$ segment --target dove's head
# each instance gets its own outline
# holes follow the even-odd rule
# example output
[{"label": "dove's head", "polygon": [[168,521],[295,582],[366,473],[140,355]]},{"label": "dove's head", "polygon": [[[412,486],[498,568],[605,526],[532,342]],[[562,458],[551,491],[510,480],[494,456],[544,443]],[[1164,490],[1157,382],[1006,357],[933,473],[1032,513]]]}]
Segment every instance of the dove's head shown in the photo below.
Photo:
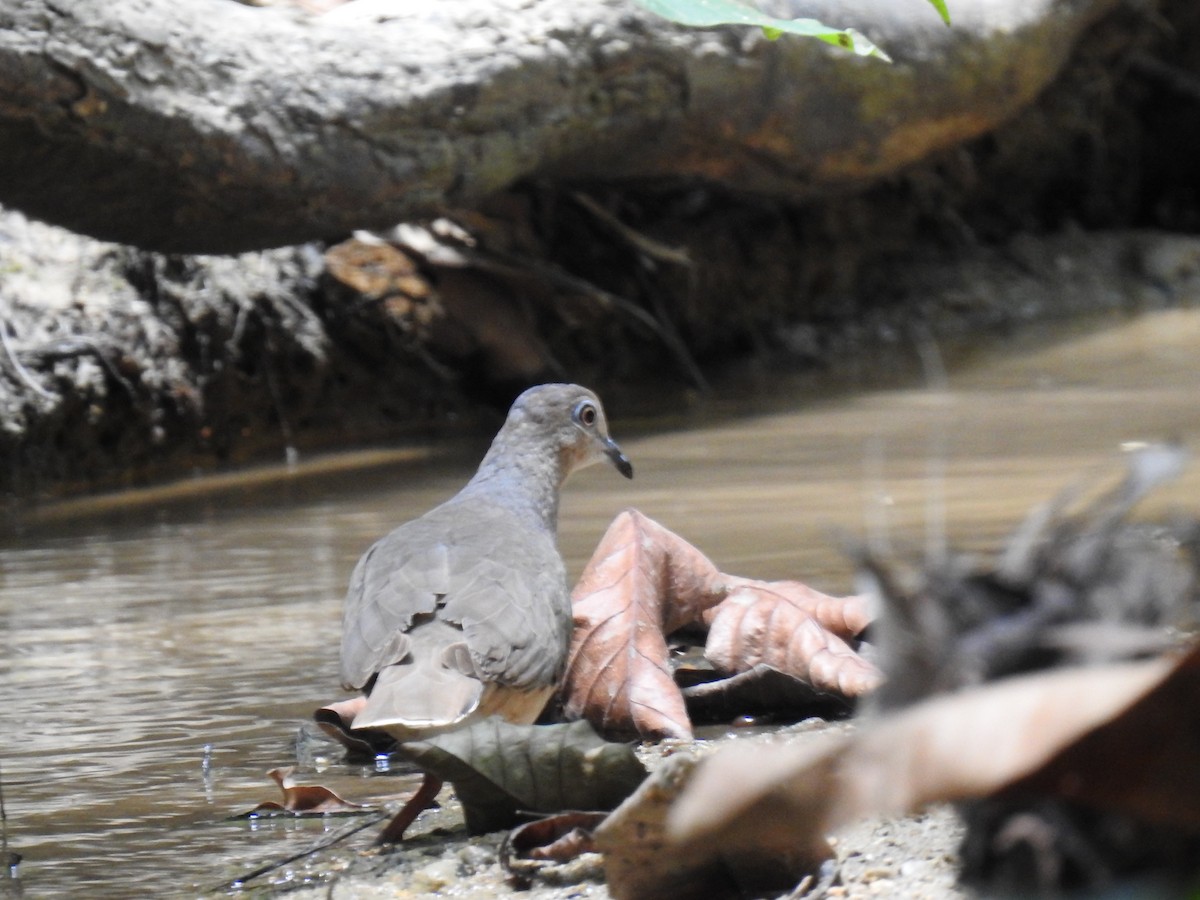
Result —
[{"label": "dove's head", "polygon": [[503,430],[519,434],[532,445],[543,442],[557,451],[561,474],[564,479],[573,471],[606,459],[625,477],[632,478],[633,470],[629,460],[610,436],[604,411],[599,399],[591,390],[575,384],[544,384],[526,390],[513,403]]}]

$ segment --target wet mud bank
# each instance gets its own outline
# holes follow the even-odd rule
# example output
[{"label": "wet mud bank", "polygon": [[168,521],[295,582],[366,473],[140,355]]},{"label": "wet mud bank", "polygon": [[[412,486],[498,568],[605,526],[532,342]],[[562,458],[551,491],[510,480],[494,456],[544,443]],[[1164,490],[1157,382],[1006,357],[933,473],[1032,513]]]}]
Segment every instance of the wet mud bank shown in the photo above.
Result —
[{"label": "wet mud bank", "polygon": [[[167,259],[56,233],[74,258],[13,260],[23,248],[13,241],[0,243],[10,289],[0,303],[3,352],[0,356],[0,494],[28,499],[145,483],[260,460],[474,427],[491,428],[513,391],[536,380],[579,379],[635,407],[633,388],[650,382],[667,391],[697,386],[723,362],[755,356],[796,367],[828,368],[863,360],[866,351],[928,339],[959,339],[1040,319],[1191,304],[1200,298],[1200,239],[1157,231],[1071,231],[1048,236],[1018,235],[1003,244],[909,262],[870,273],[890,281],[886,296],[849,294],[819,310],[785,304],[783,293],[754,290],[682,327],[668,314],[647,323],[603,294],[579,294],[538,303],[473,270],[405,272],[413,258],[392,245],[357,243],[330,250],[307,246],[233,258]],[[330,259],[342,251],[391,257],[414,294],[355,292],[331,273]],[[0,231],[41,237],[48,229],[9,213]]]}]

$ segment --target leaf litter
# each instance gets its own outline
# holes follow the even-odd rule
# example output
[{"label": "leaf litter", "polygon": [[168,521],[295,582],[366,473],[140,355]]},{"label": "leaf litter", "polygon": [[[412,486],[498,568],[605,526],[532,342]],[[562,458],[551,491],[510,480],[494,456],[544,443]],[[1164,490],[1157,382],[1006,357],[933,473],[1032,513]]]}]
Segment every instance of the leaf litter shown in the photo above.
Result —
[{"label": "leaf litter", "polygon": [[[1156,447],[1134,457],[1123,481],[1087,503],[1085,486],[1075,486],[1031,514],[994,561],[952,555],[921,566],[859,552],[863,596],[831,598],[797,583],[763,583],[722,573],[698,549],[633,509],[615,519],[576,589],[576,628],[562,708],[607,733],[661,740],[662,762],[612,814],[564,812],[520,827],[499,852],[515,875],[542,878],[560,860],[603,852],[609,894],[616,898],[764,895],[827,888],[839,878],[830,832],[868,816],[903,815],[953,801],[965,826],[960,875],[968,884],[1019,893],[1105,888],[1133,877],[1156,886],[1194,885],[1200,850],[1200,776],[1193,775],[1200,730],[1189,713],[1200,682],[1200,655],[1182,635],[1195,625],[1197,524],[1182,519],[1154,526],[1130,521],[1130,512],[1146,493],[1181,468],[1181,452]],[[772,738],[744,740],[701,761],[677,749],[694,734],[685,696],[721,695],[723,681],[735,694],[757,684],[763,700],[802,687],[808,698],[868,699],[861,722],[797,744]],[[673,667],[680,632],[700,632],[705,642],[703,663]],[[869,659],[861,639],[868,625],[879,651]]]}]

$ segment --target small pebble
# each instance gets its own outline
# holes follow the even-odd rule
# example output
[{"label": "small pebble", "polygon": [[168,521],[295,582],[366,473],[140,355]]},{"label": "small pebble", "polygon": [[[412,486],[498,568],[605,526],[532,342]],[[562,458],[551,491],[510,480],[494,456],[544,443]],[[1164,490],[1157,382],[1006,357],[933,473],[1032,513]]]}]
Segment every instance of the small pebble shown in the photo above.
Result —
[{"label": "small pebble", "polygon": [[429,864],[413,873],[410,885],[412,889],[425,892],[433,892],[438,891],[458,880],[458,864],[456,860],[450,859],[444,859]]},{"label": "small pebble", "polygon": [[495,853],[484,847],[473,845],[467,845],[457,855],[465,874],[471,875],[482,869],[486,868],[496,861]]}]

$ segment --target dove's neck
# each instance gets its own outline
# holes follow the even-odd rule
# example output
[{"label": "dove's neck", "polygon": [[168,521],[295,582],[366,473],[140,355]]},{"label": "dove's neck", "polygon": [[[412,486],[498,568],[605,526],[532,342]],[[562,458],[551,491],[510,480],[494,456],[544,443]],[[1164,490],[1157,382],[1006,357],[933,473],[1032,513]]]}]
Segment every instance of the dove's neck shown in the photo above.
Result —
[{"label": "dove's neck", "polygon": [[476,474],[464,488],[460,496],[488,500],[497,503],[531,524],[552,534],[556,532],[560,489],[567,475],[559,448],[550,444],[522,440],[520,434],[512,434],[502,431],[497,437],[482,461]]}]

